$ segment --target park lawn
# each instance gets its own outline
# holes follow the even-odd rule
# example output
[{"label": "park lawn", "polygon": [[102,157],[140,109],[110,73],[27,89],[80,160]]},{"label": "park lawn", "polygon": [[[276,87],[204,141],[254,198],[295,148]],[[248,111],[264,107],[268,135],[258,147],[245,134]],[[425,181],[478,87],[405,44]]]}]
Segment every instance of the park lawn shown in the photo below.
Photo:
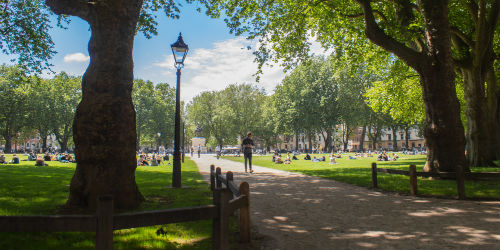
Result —
[{"label": "park lawn", "polygon": [[[58,208],[66,201],[69,191],[69,184],[75,169],[75,163],[45,162],[50,165],[46,167],[34,167],[34,161],[21,161],[21,164],[0,164],[0,215],[49,215],[58,213]],[[212,204],[211,193],[208,185],[202,178],[195,163],[187,158],[182,167],[182,184],[188,188],[176,189],[171,189],[172,166],[165,163],[158,167],[141,166],[136,169],[136,180],[140,190],[146,199],[137,211],[141,211]],[[199,221],[114,231],[114,249],[211,249],[211,220]],[[0,233],[0,249],[95,249],[95,233],[88,233],[73,232],[69,233]],[[157,236],[156,231],[161,227],[169,233],[164,236]],[[21,156],[21,160],[25,159],[25,156]],[[10,160],[11,156],[6,156]]]},{"label": "park lawn", "polygon": [[[418,172],[423,171],[426,155],[400,155],[399,161],[376,161],[376,155],[373,157],[359,158],[350,161],[349,156],[355,154],[343,154],[341,159],[337,159],[338,164],[329,165],[329,155],[325,154],[310,155],[312,156],[326,156],[326,162],[314,162],[303,160],[304,154],[298,155],[299,160],[292,161],[290,165],[272,163],[272,155],[262,156],[254,155],[251,162],[255,165],[276,169],[301,173],[312,176],[322,177],[356,185],[364,187],[371,187],[371,163],[376,162],[379,168],[387,168],[409,170],[409,165],[416,165]],[[457,196],[456,185],[456,181],[452,180],[432,180],[428,178],[417,177],[419,195],[441,196],[452,197]],[[468,198],[495,199],[500,199],[500,181],[466,181],[466,193]],[[406,194],[410,194],[409,180],[408,176],[381,173],[378,173],[378,187],[384,190],[397,192]],[[472,171],[483,172],[499,172],[500,168],[490,168],[473,168]],[[243,157],[225,156],[222,158],[240,162],[244,161]],[[287,156],[282,153],[282,160]]]}]

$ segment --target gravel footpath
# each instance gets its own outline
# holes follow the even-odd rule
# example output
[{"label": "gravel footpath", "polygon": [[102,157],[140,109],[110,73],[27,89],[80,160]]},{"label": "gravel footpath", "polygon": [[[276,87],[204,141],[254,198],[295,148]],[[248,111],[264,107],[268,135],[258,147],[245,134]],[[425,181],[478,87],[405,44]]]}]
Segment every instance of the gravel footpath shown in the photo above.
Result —
[{"label": "gravel footpath", "polygon": [[254,242],[252,249],[294,250],[337,249],[341,250],[368,249],[475,249],[496,250],[500,249],[500,201],[465,201],[431,198],[414,197],[376,191],[331,180],[256,166],[253,174],[245,173],[243,164],[227,160],[217,159],[212,155],[202,155],[201,158],[193,157],[204,177],[208,180],[210,163],[222,168],[223,173],[233,171],[235,182],[245,181],[250,184],[251,217]]}]

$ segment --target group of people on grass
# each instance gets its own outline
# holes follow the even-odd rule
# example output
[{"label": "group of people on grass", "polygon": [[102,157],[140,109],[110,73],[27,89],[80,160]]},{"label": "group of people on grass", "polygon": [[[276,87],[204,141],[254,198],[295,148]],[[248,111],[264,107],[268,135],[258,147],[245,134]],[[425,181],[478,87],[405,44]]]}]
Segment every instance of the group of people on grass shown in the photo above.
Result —
[{"label": "group of people on grass", "polygon": [[380,161],[395,161],[399,159],[399,157],[396,153],[392,153],[392,156],[387,156],[389,155],[385,153],[387,152],[382,152],[377,156],[377,160]]},{"label": "group of people on grass", "polygon": [[[165,155],[159,154],[155,154],[157,153],[151,154],[147,154],[143,153],[137,156],[137,165],[140,166],[158,166],[164,161],[168,162],[170,157],[169,158],[169,154],[163,154]],[[169,163],[168,163],[169,165],[171,164]]]},{"label": "group of people on grass", "polygon": [[[287,154],[285,160],[282,160],[282,157],[280,153],[276,152],[275,152],[273,156],[272,161],[276,164],[291,164],[292,160],[299,160],[296,155],[295,152],[292,157],[289,152]],[[310,160],[313,162],[322,162],[326,161],[326,157],[325,156],[321,156],[319,157],[313,156],[313,159],[307,152],[303,159],[306,160]],[[330,156],[330,160],[329,164],[337,164],[336,159],[337,158],[341,158],[341,154],[334,154],[333,151]]]},{"label": "group of people on grass", "polygon": [[[75,162],[74,157],[73,155],[66,153],[59,153],[51,155],[48,152],[44,154],[37,154],[34,152],[30,152],[32,153],[27,154],[27,160],[22,160],[25,161],[35,161],[35,166],[47,166],[49,165],[45,162],[48,161],[58,161],[64,163]],[[0,164],[20,164],[20,159],[18,155],[13,153],[11,161],[7,161],[5,156],[2,152],[2,154],[0,154]]]}]

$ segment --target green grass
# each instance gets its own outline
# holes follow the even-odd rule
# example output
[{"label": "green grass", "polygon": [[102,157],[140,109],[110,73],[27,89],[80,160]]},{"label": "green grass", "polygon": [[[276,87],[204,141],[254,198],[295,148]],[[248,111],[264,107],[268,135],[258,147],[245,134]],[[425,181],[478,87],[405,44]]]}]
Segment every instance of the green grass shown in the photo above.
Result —
[{"label": "green grass", "polygon": [[[66,201],[69,191],[68,185],[75,170],[75,164],[71,163],[49,162],[47,167],[35,167],[33,162],[21,161],[21,165],[0,164],[0,215],[43,215],[56,214],[58,207]],[[140,190],[146,199],[138,210],[151,210],[211,204],[211,192],[207,183],[203,181],[195,163],[187,158],[182,167],[182,184],[189,188],[177,189],[166,188],[171,186],[172,170],[171,165],[163,164],[157,167],[143,166],[138,167],[136,173],[136,180]],[[211,249],[211,221],[207,220],[122,230],[114,231],[114,249]],[[95,249],[95,233],[0,233],[0,249]],[[162,227],[169,233],[164,236],[157,236],[155,231]],[[21,156],[21,160],[27,157]],[[10,160],[10,155],[6,157]]]},{"label": "green grass", "polygon": [[[298,156],[299,160],[292,161],[290,165],[272,163],[272,155],[262,156],[253,156],[252,160],[252,164],[270,168],[302,173],[308,175],[326,178],[357,185],[364,187],[371,187],[371,162],[377,162],[378,168],[385,168],[409,170],[409,165],[416,165],[418,171],[423,171],[423,167],[425,163],[426,156],[422,155],[400,155],[399,161],[376,161],[376,156],[368,158],[359,158],[355,160],[350,160],[348,156],[354,154],[343,154],[342,158],[336,160],[339,164],[329,165],[329,155],[326,155],[326,162],[314,162],[303,160],[304,154]],[[418,177],[418,191],[420,195],[443,196],[452,197],[457,196],[456,187],[456,181],[452,180],[440,180]],[[473,198],[500,199],[500,181],[466,181],[466,193],[468,197]],[[409,182],[409,177],[400,175],[378,173],[378,187],[384,190],[406,193],[410,193]],[[486,168],[473,168],[472,171],[483,172],[499,172],[499,168],[484,167]],[[244,161],[243,157],[237,157],[225,156],[222,158],[240,162]]]}]

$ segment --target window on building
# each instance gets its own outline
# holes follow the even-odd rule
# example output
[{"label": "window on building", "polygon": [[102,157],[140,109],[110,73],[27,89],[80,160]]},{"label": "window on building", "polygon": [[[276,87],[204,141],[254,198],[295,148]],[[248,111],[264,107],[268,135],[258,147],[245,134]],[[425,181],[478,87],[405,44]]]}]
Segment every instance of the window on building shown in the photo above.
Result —
[{"label": "window on building", "polygon": [[407,133],[409,134],[407,136],[409,141],[411,138],[411,133]]},{"label": "window on building", "polygon": [[401,135],[401,140],[404,140],[404,134],[403,133],[399,134]]},{"label": "window on building", "polygon": [[388,136],[388,140],[391,140],[391,134],[386,135]]}]

